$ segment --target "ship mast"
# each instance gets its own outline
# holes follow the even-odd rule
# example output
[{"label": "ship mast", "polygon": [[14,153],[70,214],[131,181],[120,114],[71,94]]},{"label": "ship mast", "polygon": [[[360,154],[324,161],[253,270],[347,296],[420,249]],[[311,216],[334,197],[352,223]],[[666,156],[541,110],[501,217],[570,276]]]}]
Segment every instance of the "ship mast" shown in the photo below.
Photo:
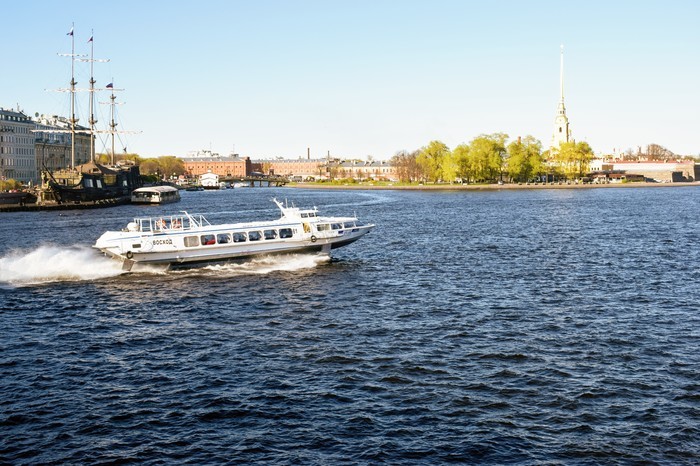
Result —
[{"label": "ship mast", "polygon": [[95,145],[95,134],[96,132],[95,125],[97,121],[94,114],[94,106],[95,86],[96,82],[94,78],[94,62],[108,62],[108,59],[94,59],[94,30],[91,30],[91,36],[88,41],[91,46],[91,53],[89,59],[81,59],[81,61],[90,61],[90,83],[89,94],[90,118],[89,122],[90,126],[90,157],[93,162],[96,162]]},{"label": "ship mast", "polygon": [[[94,78],[94,62],[108,62],[108,59],[94,59],[94,31],[91,31],[91,36],[88,41],[91,45],[91,49],[90,58],[83,58],[87,55],[75,55],[74,27],[74,22],[71,30],[66,34],[71,36],[71,53],[58,55],[71,57],[71,80],[69,89],[57,89],[60,91],[69,91],[71,94],[70,105],[71,107],[70,130],[42,130],[42,132],[59,132],[71,134],[71,161],[70,168],[75,169],[75,135],[79,133],[83,134],[88,133],[91,139],[90,146],[90,159],[96,163],[95,142],[95,134],[108,132],[112,134],[112,163],[114,163],[114,137],[116,125],[114,118],[114,112],[115,98],[114,91],[124,89],[114,89],[112,82],[104,88],[95,88],[96,81]],[[111,90],[112,94],[111,97],[112,103],[110,131],[100,131],[95,129],[96,120],[94,112],[95,98],[95,91]],[[76,128],[78,120],[75,114],[75,95],[78,90],[90,92],[90,115],[89,122],[90,126],[89,130],[79,130]],[[75,61],[77,60],[84,62],[90,62],[90,85],[89,89],[76,89],[75,72]]]},{"label": "ship mast", "polygon": [[98,131],[99,133],[108,132],[111,136],[111,164],[115,165],[115,134],[137,134],[141,131],[117,131],[118,124],[115,120],[115,111],[116,105],[122,105],[126,102],[116,102],[116,98],[115,91],[122,91],[125,89],[114,89],[114,80],[105,87],[111,91],[110,102],[100,102],[100,104],[106,104],[110,105],[110,122],[108,131]]},{"label": "ship mast", "polygon": [[110,112],[111,120],[110,124],[111,142],[111,164],[114,165],[115,163],[115,140],[116,128],[117,124],[114,118],[115,113],[116,97],[113,90],[110,96]]},{"label": "ship mast", "polygon": [[91,160],[95,163],[95,139],[94,134],[96,121],[94,117],[94,86],[96,82],[94,78],[94,74],[93,70],[94,64],[94,30],[91,30],[91,36],[88,42],[89,42],[91,46],[90,67],[90,92],[89,96],[90,114],[90,121],[89,119],[90,127],[90,152]]},{"label": "ship mast", "polygon": [[70,85],[71,103],[70,101],[71,109],[70,129],[71,131],[71,164],[70,166],[71,170],[75,168],[75,125],[77,121],[75,117],[75,87],[76,83],[74,77],[75,54],[74,35],[74,22],[72,25],[70,32],[68,33],[71,37],[71,41],[72,45],[71,50],[71,80]]},{"label": "ship mast", "polygon": [[111,91],[110,102],[99,102],[102,104],[106,104],[110,105],[110,122],[109,127],[111,128],[107,131],[111,136],[111,164],[114,165],[115,163],[115,135],[118,133],[132,133],[125,131],[117,131],[116,128],[118,125],[115,120],[115,106],[123,104],[122,102],[116,102],[116,96],[114,92],[116,90],[120,91],[124,89],[114,89],[113,81],[105,87]]}]

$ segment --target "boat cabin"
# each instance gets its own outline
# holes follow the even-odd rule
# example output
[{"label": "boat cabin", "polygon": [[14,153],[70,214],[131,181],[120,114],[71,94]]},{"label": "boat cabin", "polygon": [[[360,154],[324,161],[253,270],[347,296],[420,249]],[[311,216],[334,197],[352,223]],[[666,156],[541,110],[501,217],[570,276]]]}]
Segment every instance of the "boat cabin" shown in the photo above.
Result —
[{"label": "boat cabin", "polygon": [[162,204],[174,202],[178,202],[180,199],[179,189],[171,186],[154,186],[152,187],[145,187],[134,190],[131,194],[131,202],[138,204]]}]

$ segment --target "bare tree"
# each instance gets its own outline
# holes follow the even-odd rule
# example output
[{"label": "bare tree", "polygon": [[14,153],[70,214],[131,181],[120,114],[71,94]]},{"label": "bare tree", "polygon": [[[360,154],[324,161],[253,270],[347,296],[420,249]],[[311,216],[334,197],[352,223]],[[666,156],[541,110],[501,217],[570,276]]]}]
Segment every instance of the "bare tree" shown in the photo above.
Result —
[{"label": "bare tree", "polygon": [[415,181],[421,178],[422,176],[421,170],[417,162],[417,158],[419,151],[415,151],[411,153],[404,151],[398,151],[392,158],[390,162],[396,171],[396,174],[400,181],[407,182]]},{"label": "bare tree", "polygon": [[646,151],[646,156],[647,160],[666,161],[676,158],[676,155],[671,151],[660,145],[651,143],[647,146]]}]

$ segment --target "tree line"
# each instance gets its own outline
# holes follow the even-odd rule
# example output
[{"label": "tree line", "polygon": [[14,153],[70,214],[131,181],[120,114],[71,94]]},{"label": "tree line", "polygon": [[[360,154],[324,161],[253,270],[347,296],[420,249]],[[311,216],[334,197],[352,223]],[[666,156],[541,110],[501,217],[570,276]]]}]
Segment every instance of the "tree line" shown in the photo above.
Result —
[{"label": "tree line", "polygon": [[[115,154],[115,162],[125,161],[130,161],[138,165],[141,174],[147,176],[156,176],[159,178],[169,178],[172,176],[179,176],[185,174],[187,171],[182,160],[174,156],[162,156],[154,158],[143,158],[136,154]],[[111,163],[111,154],[96,154],[97,163],[106,164]]]},{"label": "tree line", "polygon": [[619,158],[625,161],[639,161],[643,160],[650,161],[666,162],[678,160],[692,160],[699,161],[700,157],[686,156],[681,156],[674,153],[665,147],[654,143],[647,145],[644,151],[640,145],[635,153],[631,148],[620,154]]},{"label": "tree line", "polygon": [[431,141],[427,146],[412,152],[400,151],[390,160],[401,182],[450,182],[483,183],[501,181],[524,182],[549,176],[560,179],[573,179],[582,178],[588,173],[593,156],[593,151],[587,142],[573,142],[563,143],[557,148],[543,151],[541,142],[531,135],[508,142],[508,134],[500,133],[478,135],[468,143],[460,144],[452,150],[441,141]]}]

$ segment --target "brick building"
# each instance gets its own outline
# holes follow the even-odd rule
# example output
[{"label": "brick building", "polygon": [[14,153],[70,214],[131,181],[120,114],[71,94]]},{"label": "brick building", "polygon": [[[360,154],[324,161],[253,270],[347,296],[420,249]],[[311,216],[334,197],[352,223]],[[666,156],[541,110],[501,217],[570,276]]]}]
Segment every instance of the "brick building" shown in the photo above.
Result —
[{"label": "brick building", "polygon": [[327,175],[326,170],[327,159],[306,159],[271,159],[257,160],[252,163],[252,170],[266,175],[276,175],[291,178],[298,177],[304,180],[308,178],[313,178],[315,179],[322,178]]},{"label": "brick building", "polygon": [[206,157],[199,156],[184,158],[183,161],[185,168],[190,176],[200,176],[206,173],[210,172],[223,177],[248,177],[252,172],[250,157],[229,156],[227,157],[222,157],[212,153],[212,156]]}]

